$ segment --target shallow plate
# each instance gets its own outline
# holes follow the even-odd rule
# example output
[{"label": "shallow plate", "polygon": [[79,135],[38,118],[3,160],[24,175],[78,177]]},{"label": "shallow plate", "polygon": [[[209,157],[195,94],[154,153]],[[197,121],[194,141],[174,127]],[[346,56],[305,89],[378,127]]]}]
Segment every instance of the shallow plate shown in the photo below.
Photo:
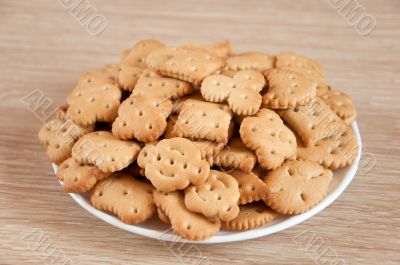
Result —
[{"label": "shallow plate", "polygon": [[[324,200],[310,210],[302,214],[291,216],[281,216],[271,223],[259,228],[241,232],[221,231],[209,239],[202,241],[187,241],[176,236],[170,231],[169,226],[163,223],[156,217],[142,224],[130,225],[123,223],[119,219],[112,215],[96,209],[91,205],[88,193],[80,194],[68,193],[79,205],[92,214],[110,224],[127,231],[147,237],[165,241],[175,241],[184,242],[203,243],[207,244],[212,243],[216,243],[231,242],[252,239],[272,234],[291,227],[308,219],[321,211],[337,199],[350,183],[355,175],[358,168],[361,155],[362,143],[357,124],[353,122],[352,127],[358,140],[359,146],[357,158],[355,162],[351,166],[334,171],[334,177],[328,190],[328,193]],[[54,173],[57,171],[57,166],[53,164]]]}]

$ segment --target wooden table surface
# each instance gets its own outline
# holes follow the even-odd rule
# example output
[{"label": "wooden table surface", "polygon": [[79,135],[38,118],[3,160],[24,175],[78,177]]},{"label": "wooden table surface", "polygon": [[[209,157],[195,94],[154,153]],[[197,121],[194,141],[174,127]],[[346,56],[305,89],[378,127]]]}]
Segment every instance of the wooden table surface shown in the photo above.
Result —
[{"label": "wooden table surface", "polygon": [[[78,1],[98,9],[95,20],[79,22],[79,17],[68,9],[68,3],[77,2],[73,0],[22,1],[2,0],[0,4],[0,88],[0,125],[0,264],[179,264],[222,264],[226,263],[255,264],[400,264],[400,161],[400,101],[398,96],[400,87],[400,2],[396,0],[374,1],[358,0],[359,5],[367,12],[354,25],[341,15],[334,0],[310,1],[177,1]],[[351,184],[338,200],[318,215],[297,226],[270,236],[248,241],[214,245],[166,245],[158,241],[122,231],[96,218],[77,205],[60,187],[36,137],[46,111],[32,113],[21,99],[35,91],[41,91],[51,104],[50,110],[63,102],[82,71],[119,60],[119,52],[141,38],[155,38],[171,45],[185,43],[205,43],[225,39],[230,40],[237,51],[256,50],[274,54],[284,50],[292,50],[316,59],[323,65],[328,82],[333,88],[344,91],[351,95],[358,109],[358,122],[365,148],[360,170]],[[371,22],[376,21],[376,27],[371,29],[359,23]],[[97,32],[105,20],[108,26],[101,32]]]}]

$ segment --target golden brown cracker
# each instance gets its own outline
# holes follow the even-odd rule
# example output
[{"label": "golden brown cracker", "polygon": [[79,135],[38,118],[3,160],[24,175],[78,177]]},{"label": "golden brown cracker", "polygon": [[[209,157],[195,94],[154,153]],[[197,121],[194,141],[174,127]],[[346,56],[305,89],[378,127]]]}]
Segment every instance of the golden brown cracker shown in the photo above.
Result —
[{"label": "golden brown cracker", "polygon": [[186,208],[194,212],[200,213],[208,217],[217,217],[223,221],[228,221],[236,218],[239,212],[239,208],[237,204],[240,195],[237,181],[231,176],[225,173],[215,170],[211,170],[207,179],[203,184],[190,186],[185,189],[185,204]]},{"label": "golden brown cracker", "polygon": [[98,181],[110,176],[113,173],[105,173],[100,170],[94,166],[78,163],[75,159],[71,157],[61,163],[58,169],[56,174],[58,179],[63,182],[63,187],[65,192],[82,193],[87,191],[91,189]]},{"label": "golden brown cracker", "polygon": [[129,224],[134,224],[144,222],[153,216],[156,210],[155,204],[153,202],[153,188],[150,184],[142,182],[125,173],[117,172],[111,176],[97,183],[95,187],[93,188],[91,196],[91,202],[96,209],[102,210],[114,213],[123,222]]},{"label": "golden brown cracker", "polygon": [[238,183],[239,187],[240,195],[239,204],[243,205],[244,204],[250,203],[254,201],[258,201],[266,198],[266,196],[269,190],[265,183],[256,175],[252,172],[245,172],[238,170],[233,170],[228,173],[235,178]]},{"label": "golden brown cracker", "polygon": [[88,72],[82,75],[77,85],[69,95],[67,99],[67,102],[69,106],[66,116],[75,123],[82,126],[86,126],[94,124],[96,121],[101,122],[113,122],[117,115],[118,109],[120,105],[121,92],[117,83],[117,81],[112,78],[101,76],[100,74],[93,72]]},{"label": "golden brown cracker", "polygon": [[198,185],[203,184],[209,173],[210,167],[208,163],[202,159],[200,150],[189,140],[184,138],[172,138],[162,140],[156,144],[146,145],[140,153],[138,157],[137,162],[140,167],[145,169],[145,175],[157,189],[166,192],[177,190],[182,190],[192,183]]},{"label": "golden brown cracker", "polygon": [[179,50],[174,53],[172,57],[159,66],[156,70],[162,74],[171,77],[185,81],[189,82],[195,86],[199,86],[202,80],[207,76],[218,71],[225,65],[224,61],[216,56],[209,53],[202,49],[194,48],[189,49],[185,49]]},{"label": "golden brown cracker", "polygon": [[274,109],[285,109],[308,104],[316,95],[316,91],[317,83],[307,78],[300,73],[287,69],[282,69],[278,68],[270,71],[267,75],[268,85],[268,89],[266,93],[263,97],[263,104],[269,108]]},{"label": "golden brown cracker", "polygon": [[142,142],[151,142],[156,140],[164,133],[167,124],[166,120],[172,110],[172,102],[162,97],[152,97],[141,95],[132,95],[123,102],[118,112],[118,116],[115,120],[112,126],[112,131],[115,136],[121,139],[136,139]]},{"label": "golden brown cracker", "polygon": [[202,96],[209,102],[223,102],[227,101],[231,110],[238,115],[251,115],[257,112],[261,104],[261,95],[259,93],[265,84],[264,76],[259,72],[250,70],[238,71],[232,78],[227,76],[218,74],[209,76],[203,80],[201,87]]},{"label": "golden brown cracker", "polygon": [[257,52],[251,51],[253,52],[246,52],[230,57],[226,61],[226,69],[235,71],[242,70],[253,70],[262,72],[263,71],[274,67],[274,57],[261,52]]},{"label": "golden brown cracker", "polygon": [[191,104],[194,102],[185,102],[179,115],[173,130],[173,134],[178,137],[187,137],[187,138],[207,140],[226,144],[229,140],[231,125],[232,113],[221,105],[205,102],[196,102],[196,104]]},{"label": "golden brown cracker", "polygon": [[256,163],[257,162],[257,158],[253,151],[249,149],[245,146],[240,138],[232,138],[230,142],[217,154],[215,155],[213,160],[214,164],[219,166],[225,169],[239,169],[246,172],[250,172]]},{"label": "golden brown cracker", "polygon": [[[54,163],[59,164],[71,156],[72,147],[79,138],[84,135],[94,130],[94,126],[92,125],[85,127],[80,126],[74,123],[70,120],[65,118],[62,111],[57,115],[60,117],[49,121],[45,123],[38,133],[38,137],[42,145],[45,146],[47,152],[47,156],[50,161]],[[62,120],[58,119],[61,118]]]},{"label": "golden brown cracker", "polygon": [[188,210],[185,206],[183,193],[179,191],[170,192],[166,193],[158,191],[154,191],[154,201],[157,206],[169,218],[173,232],[183,238],[190,240],[204,240],[216,234],[220,228],[220,222],[218,218],[207,218],[200,214]]},{"label": "golden brown cracker", "polygon": [[340,118],[348,124],[350,124],[355,120],[357,115],[355,107],[353,104],[351,97],[344,93],[339,91],[330,90],[321,95],[320,97]]},{"label": "golden brown cracker", "polygon": [[268,207],[262,202],[256,202],[240,206],[240,211],[238,216],[234,219],[228,222],[222,222],[222,230],[238,231],[242,231],[252,229],[263,226],[273,221],[277,217],[277,213]]},{"label": "golden brown cracker", "polygon": [[351,127],[348,127],[343,133],[335,134],[327,138],[321,140],[316,143],[315,146],[303,147],[305,146],[298,146],[297,151],[297,158],[304,160],[308,160],[316,162],[327,168],[332,169],[332,170],[350,165],[354,162],[357,157],[358,153],[358,142],[356,137]]},{"label": "golden brown cracker", "polygon": [[311,146],[316,144],[320,140],[335,134],[340,134],[346,129],[346,125],[322,100],[317,97],[309,105],[297,107],[293,109],[283,110],[278,112],[280,115],[287,123],[300,137],[305,146]]},{"label": "golden brown cracker", "polygon": [[72,150],[72,157],[79,162],[82,163],[97,166],[102,172],[114,172],[127,167],[135,160],[141,148],[137,142],[131,141],[124,141],[114,137],[111,132],[105,131],[97,131],[85,135],[78,140]]},{"label": "golden brown cracker", "polygon": [[240,135],[243,142],[249,149],[254,150],[260,164],[267,169],[273,169],[281,165],[285,159],[293,157],[296,152],[296,138],[292,131],[286,127],[281,119],[274,111],[266,109],[262,109],[254,116],[245,118],[242,122],[240,128]]},{"label": "golden brown cracker", "polygon": [[290,160],[285,162],[282,166],[268,173],[264,180],[267,186],[270,191],[264,200],[267,205],[277,212],[284,214],[297,214],[302,213],[310,209],[323,200],[328,190],[329,185],[332,180],[332,172],[328,169],[324,168],[315,162],[309,161],[304,161]]}]

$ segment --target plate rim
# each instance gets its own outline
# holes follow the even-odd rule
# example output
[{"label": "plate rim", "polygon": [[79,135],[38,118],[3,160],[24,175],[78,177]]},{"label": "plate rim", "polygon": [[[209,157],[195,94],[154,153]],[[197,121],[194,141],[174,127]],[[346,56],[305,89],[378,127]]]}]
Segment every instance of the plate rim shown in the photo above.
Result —
[{"label": "plate rim", "polygon": [[[359,145],[357,157],[354,163],[350,166],[346,175],[337,188],[324,198],[321,202],[311,209],[304,213],[292,216],[281,222],[266,227],[262,227],[245,231],[239,231],[232,234],[224,235],[219,235],[217,234],[208,239],[200,241],[192,241],[183,239],[178,236],[171,233],[170,229],[163,231],[145,228],[135,225],[130,225],[124,223],[114,216],[100,210],[96,209],[79,194],[72,193],[68,193],[76,203],[77,203],[84,209],[93,215],[109,224],[129,232],[161,241],[186,242],[190,243],[205,244],[235,242],[253,239],[273,234],[284,230],[303,222],[322,211],[336,200],[344,191],[352,181],[358,169],[361,157],[362,145],[361,137],[357,123],[354,121],[351,126],[356,136]],[[52,167],[55,174],[57,171],[57,166],[52,162]]]}]

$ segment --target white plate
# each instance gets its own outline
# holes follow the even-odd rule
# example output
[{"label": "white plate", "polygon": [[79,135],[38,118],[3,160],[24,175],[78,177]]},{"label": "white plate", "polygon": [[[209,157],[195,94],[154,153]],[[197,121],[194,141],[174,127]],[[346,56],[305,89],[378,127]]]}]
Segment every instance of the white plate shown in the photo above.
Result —
[{"label": "white plate", "polygon": [[[291,216],[281,216],[272,222],[262,227],[255,229],[241,232],[221,231],[209,239],[202,241],[187,241],[176,236],[170,231],[168,226],[160,221],[156,217],[142,224],[130,225],[124,223],[114,216],[99,210],[93,208],[90,202],[88,194],[80,194],[68,193],[79,205],[92,214],[106,222],[119,228],[140,235],[160,240],[199,243],[205,243],[203,244],[230,242],[252,239],[272,234],[291,227],[308,219],[321,211],[337,199],[350,183],[355,175],[358,168],[361,155],[362,143],[357,124],[355,122],[351,125],[359,142],[359,148],[356,161],[351,166],[334,171],[334,178],[330,185],[327,195],[323,201],[310,210],[302,214]],[[57,166],[53,164],[54,173],[57,171]]]}]

